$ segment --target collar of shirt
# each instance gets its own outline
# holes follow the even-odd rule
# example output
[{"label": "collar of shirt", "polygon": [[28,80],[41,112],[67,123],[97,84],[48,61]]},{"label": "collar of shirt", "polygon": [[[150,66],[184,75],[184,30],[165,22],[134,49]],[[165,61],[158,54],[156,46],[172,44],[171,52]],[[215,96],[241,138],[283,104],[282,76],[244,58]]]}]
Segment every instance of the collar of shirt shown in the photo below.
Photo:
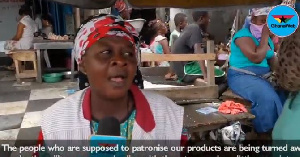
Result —
[{"label": "collar of shirt", "polygon": [[[149,102],[147,100],[144,95],[141,91],[136,85],[131,85],[133,86],[129,89],[132,93],[134,98],[136,110],[136,121],[139,126],[146,132],[148,132],[152,131],[155,127],[155,123],[153,114],[151,110]],[[82,104],[83,110],[83,115],[85,119],[90,120],[92,119],[91,110],[91,99],[90,101],[91,91],[89,87],[85,92]]]}]

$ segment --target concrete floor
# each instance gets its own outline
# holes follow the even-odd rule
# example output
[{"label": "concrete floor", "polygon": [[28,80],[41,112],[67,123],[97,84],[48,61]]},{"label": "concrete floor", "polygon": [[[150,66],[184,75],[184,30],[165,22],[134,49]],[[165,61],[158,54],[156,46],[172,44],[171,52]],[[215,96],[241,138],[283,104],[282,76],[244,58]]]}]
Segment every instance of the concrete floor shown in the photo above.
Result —
[{"label": "concrete floor", "polygon": [[[0,66],[0,153],[0,157],[13,156],[18,156],[18,154],[6,152],[3,153],[1,145],[8,143],[12,145],[19,146],[31,146],[36,145],[37,140],[40,129],[40,124],[42,113],[42,111],[46,109],[58,101],[68,96],[68,94],[66,90],[73,89],[77,90],[78,86],[78,82],[70,82],[70,80],[63,80],[62,82],[54,83],[38,83],[33,80],[25,80],[20,84],[16,83],[15,72],[13,71],[8,71],[4,70],[4,68]],[[176,86],[176,82],[170,82],[167,84],[165,83],[164,78],[156,77],[145,77],[146,81],[144,84],[146,89],[149,88],[156,88]]]},{"label": "concrete floor", "polygon": [[[8,143],[12,145],[21,146],[35,145],[40,129],[40,123],[42,111],[46,109],[58,101],[68,96],[66,89],[77,89],[77,82],[70,82],[68,79],[58,83],[44,83],[40,84],[31,80],[24,80],[21,85],[17,83],[14,75],[15,73],[11,71],[6,71],[0,66],[0,144]],[[0,156],[3,157],[10,156],[10,152],[3,152],[2,147],[0,147]],[[17,154],[12,154],[13,157]]]}]

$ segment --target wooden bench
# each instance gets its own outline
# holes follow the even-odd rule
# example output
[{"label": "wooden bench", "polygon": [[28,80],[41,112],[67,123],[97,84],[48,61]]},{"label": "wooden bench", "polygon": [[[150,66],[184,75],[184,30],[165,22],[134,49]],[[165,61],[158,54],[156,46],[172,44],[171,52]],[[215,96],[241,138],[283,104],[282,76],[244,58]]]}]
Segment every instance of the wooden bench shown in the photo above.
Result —
[{"label": "wooden bench", "polygon": [[[10,52],[10,53],[13,59],[16,69],[16,76],[17,82],[21,83],[21,79],[26,78],[37,78],[37,60],[35,50],[14,50]],[[29,70],[26,70],[25,66],[21,64],[23,63],[21,62],[32,62],[33,64],[33,69]]]},{"label": "wooden bench", "polygon": [[208,132],[212,130],[218,129],[228,125],[230,122],[234,122],[238,121],[242,123],[243,124],[248,124],[256,117],[250,113],[242,113],[235,115],[227,114],[223,114],[219,112],[211,113],[206,115],[201,113],[198,113],[196,110],[206,107],[209,107],[218,108],[218,104],[207,103],[203,103],[201,104],[196,104],[184,106],[185,111],[184,112],[184,127],[188,129],[190,133],[197,133],[199,137],[200,136],[203,136]]},{"label": "wooden bench", "polygon": [[[202,86],[188,86],[164,88],[151,89],[151,91],[164,95],[168,97],[174,101],[186,100],[209,99],[217,99],[219,96],[218,91],[218,87],[215,83],[215,80],[214,67],[216,55],[214,53],[214,41],[207,41],[207,53],[205,54],[162,54],[146,53],[142,53],[141,56],[141,62],[150,62],[173,61],[201,61],[206,60],[207,62],[207,83]],[[157,67],[160,68],[164,68],[162,67]]]}]

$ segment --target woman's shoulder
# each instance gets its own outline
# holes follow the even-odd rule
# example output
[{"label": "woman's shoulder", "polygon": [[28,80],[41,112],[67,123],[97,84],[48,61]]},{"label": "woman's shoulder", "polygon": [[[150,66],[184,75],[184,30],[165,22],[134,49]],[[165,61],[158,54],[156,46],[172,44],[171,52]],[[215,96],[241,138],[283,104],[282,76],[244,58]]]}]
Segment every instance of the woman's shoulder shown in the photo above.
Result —
[{"label": "woman's shoulder", "polygon": [[163,108],[167,110],[171,109],[183,110],[184,108],[176,104],[170,99],[165,96],[152,92],[153,91],[142,90],[143,95],[144,95],[148,102],[151,107],[156,108],[163,109]]},{"label": "woman's shoulder", "polygon": [[165,39],[167,39],[167,38],[161,35],[157,35],[159,36],[156,36],[154,40],[157,42],[161,41]]},{"label": "woman's shoulder", "polygon": [[31,22],[31,19],[33,21],[31,17],[29,16],[25,16],[19,21],[24,24],[30,22]]},{"label": "woman's shoulder", "polygon": [[24,16],[20,21],[20,23],[24,24],[26,26],[33,26],[31,27],[36,26],[37,26],[36,22],[29,16]]},{"label": "woman's shoulder", "polygon": [[76,110],[80,109],[80,105],[81,107],[83,97],[85,90],[81,90],[83,91],[79,91],[72,95],[64,99],[60,100],[44,111],[43,114],[46,117],[51,117],[57,115],[61,115],[63,112],[63,114],[71,110]]}]

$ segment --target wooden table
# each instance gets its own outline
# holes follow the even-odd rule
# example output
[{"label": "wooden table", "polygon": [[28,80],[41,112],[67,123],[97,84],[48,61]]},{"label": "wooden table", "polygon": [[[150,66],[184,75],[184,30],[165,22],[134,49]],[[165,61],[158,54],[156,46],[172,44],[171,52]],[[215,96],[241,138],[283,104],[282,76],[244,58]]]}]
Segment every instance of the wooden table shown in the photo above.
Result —
[{"label": "wooden table", "polygon": [[[38,39],[34,39],[33,44],[34,49],[37,50],[37,59],[38,71],[37,82],[42,83],[42,68],[41,61],[45,51],[46,53],[48,49],[73,49],[74,43],[72,40],[63,41],[49,40]],[[71,81],[74,81],[75,65],[75,54],[72,53],[71,58]]]},{"label": "wooden table", "polygon": [[196,112],[198,109],[206,107],[212,107],[217,108],[218,105],[214,105],[211,103],[205,103],[201,104],[197,104],[184,106],[185,110],[184,119],[184,127],[188,129],[190,133],[199,132],[201,133],[207,131],[218,129],[218,128],[222,127],[230,122],[240,121],[241,122],[249,121],[255,118],[255,116],[250,113],[241,113],[236,115],[224,114],[218,112],[212,113],[206,115],[201,113]]}]

